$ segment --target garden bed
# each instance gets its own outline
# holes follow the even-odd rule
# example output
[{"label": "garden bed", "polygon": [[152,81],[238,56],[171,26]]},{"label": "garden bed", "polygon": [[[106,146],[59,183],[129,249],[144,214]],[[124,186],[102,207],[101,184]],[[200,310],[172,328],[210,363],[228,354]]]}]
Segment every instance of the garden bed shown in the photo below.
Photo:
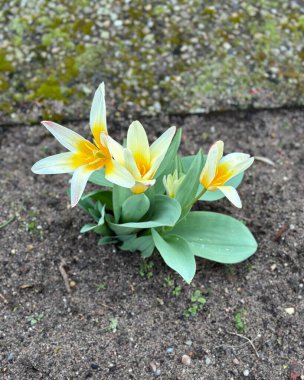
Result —
[{"label": "garden bed", "polygon": [[[245,222],[257,239],[259,246],[257,253],[248,260],[235,266],[227,266],[197,259],[197,273],[191,285],[187,286],[176,273],[167,268],[160,257],[156,255],[144,266],[138,254],[122,252],[115,246],[97,246],[98,236],[94,234],[79,234],[80,227],[90,219],[80,208],[70,209],[66,188],[68,184],[68,175],[36,176],[30,170],[32,164],[42,157],[64,151],[43,126],[1,127],[1,156],[0,179],[2,204],[0,219],[1,250],[0,255],[0,378],[13,380],[48,379],[165,379],[194,380],[248,379],[257,380],[300,379],[304,372],[300,362],[304,355],[303,340],[304,283],[303,262],[303,194],[304,182],[303,171],[304,149],[303,125],[304,111],[276,111],[216,113],[206,116],[148,118],[141,120],[152,140],[172,124],[183,128],[182,152],[193,155],[201,146],[205,153],[214,141],[221,139],[225,141],[225,152],[241,151],[271,159],[275,166],[258,159],[248,171],[239,192],[244,206],[238,211],[226,199],[213,203],[200,203],[200,209],[217,211],[234,216]],[[193,316],[185,316],[194,304],[190,298],[196,290],[207,300],[203,308]],[[126,132],[128,124],[108,120],[109,132],[119,140]],[[89,137],[89,127],[83,123],[71,128]],[[192,361],[189,365],[182,363],[182,355],[188,355]]]}]

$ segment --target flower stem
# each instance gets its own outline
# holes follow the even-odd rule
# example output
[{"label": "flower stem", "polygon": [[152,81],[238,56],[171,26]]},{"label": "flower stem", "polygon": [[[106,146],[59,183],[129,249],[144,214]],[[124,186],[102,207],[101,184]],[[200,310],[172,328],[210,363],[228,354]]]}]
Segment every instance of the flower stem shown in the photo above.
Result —
[{"label": "flower stem", "polygon": [[189,208],[193,208],[192,207],[196,201],[198,201],[201,197],[207,190],[206,188],[202,188],[204,189],[196,196],[192,202],[185,207],[185,209]]}]

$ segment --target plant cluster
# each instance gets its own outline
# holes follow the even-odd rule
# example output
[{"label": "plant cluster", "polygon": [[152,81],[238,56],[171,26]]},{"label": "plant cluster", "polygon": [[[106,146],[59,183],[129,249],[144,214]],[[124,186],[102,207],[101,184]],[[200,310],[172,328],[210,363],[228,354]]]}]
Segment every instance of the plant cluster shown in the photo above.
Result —
[{"label": "plant cluster", "polygon": [[[101,236],[99,244],[119,243],[121,249],[133,252],[139,250],[144,258],[149,258],[156,249],[167,265],[181,275],[188,284],[193,279],[196,269],[195,256],[227,264],[237,263],[246,259],[256,251],[257,243],[246,226],[232,217],[213,212],[199,211],[190,211],[196,202],[216,201],[224,196],[239,209],[242,205],[236,188],[242,180],[244,171],[252,165],[254,158],[245,153],[233,153],[223,156],[224,142],[218,141],[212,145],[206,157],[200,149],[196,155],[183,157],[178,154],[182,131],[174,127],[168,128],[150,147],[145,130],[139,121],[133,121],[128,130],[126,142],[122,145],[109,136],[106,121],[105,91],[103,82],[95,92],[90,115],[90,125],[93,137],[93,143],[78,134],[54,122],[47,121],[41,122],[68,151],[45,158],[37,162],[32,168],[34,173],[43,174],[72,173],[70,194],[72,207],[78,204],[92,217],[92,222],[82,227],[81,232],[93,231]],[[99,188],[87,194],[83,194],[87,181],[97,184]]]}]

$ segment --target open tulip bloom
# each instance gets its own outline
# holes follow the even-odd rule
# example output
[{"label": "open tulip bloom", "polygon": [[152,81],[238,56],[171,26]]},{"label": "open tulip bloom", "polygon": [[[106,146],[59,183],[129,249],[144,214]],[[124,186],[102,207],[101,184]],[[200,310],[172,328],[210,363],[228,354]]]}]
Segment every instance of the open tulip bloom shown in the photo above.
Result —
[{"label": "open tulip bloom", "polygon": [[[39,174],[72,173],[70,194],[72,206],[79,204],[94,220],[82,227],[81,232],[93,231],[101,236],[99,244],[119,243],[121,249],[133,252],[139,251],[145,259],[150,256],[157,250],[168,266],[180,274],[188,284],[193,279],[196,269],[195,257],[200,257],[222,263],[229,264],[241,262],[253,254],[257,248],[257,243],[248,228],[241,222],[229,216],[213,212],[199,211],[190,211],[195,202],[215,201],[225,196],[237,208],[243,207],[236,188],[242,181],[244,171],[252,165],[254,158],[245,153],[231,153],[223,156],[224,145],[223,141],[217,141],[210,149],[205,158],[200,150],[196,155],[183,157],[177,154],[181,139],[181,131],[172,126],[150,145],[144,128],[138,121],[134,121],[129,128],[125,147],[108,135],[106,120],[105,90],[103,82],[95,92],[90,115],[90,126],[93,137],[93,142],[58,124],[48,121],[41,122],[68,151],[45,158],[37,162],[32,168],[33,172]],[[96,190],[83,194],[88,181],[98,186]]]}]

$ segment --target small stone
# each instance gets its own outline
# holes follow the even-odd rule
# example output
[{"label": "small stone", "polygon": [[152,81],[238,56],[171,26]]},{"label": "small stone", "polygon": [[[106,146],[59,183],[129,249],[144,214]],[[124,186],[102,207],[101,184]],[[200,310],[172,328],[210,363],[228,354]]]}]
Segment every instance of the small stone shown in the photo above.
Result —
[{"label": "small stone", "polygon": [[173,347],[169,347],[166,349],[166,353],[170,354],[173,353],[174,350]]},{"label": "small stone", "polygon": [[157,369],[156,363],[153,361],[151,362],[150,363],[150,367],[153,373],[154,372],[155,373]]},{"label": "small stone", "polygon": [[285,308],[285,312],[290,315],[293,315],[295,312],[295,308],[293,307],[288,307],[290,308]]},{"label": "small stone", "polygon": [[240,363],[238,359],[236,358],[234,358],[233,361],[234,364],[239,365]]},{"label": "small stone", "polygon": [[158,302],[160,305],[164,305],[164,300],[160,298],[156,298]]},{"label": "small stone", "polygon": [[211,363],[211,359],[208,357],[206,357],[205,359],[205,363],[208,367]]},{"label": "small stone", "polygon": [[249,375],[249,370],[247,369],[243,371],[243,375],[246,377],[250,376]]},{"label": "small stone", "polygon": [[183,355],[181,360],[182,362],[182,364],[186,365],[190,365],[191,363],[191,358],[187,355]]},{"label": "small stone", "polygon": [[33,249],[34,248],[32,244],[28,244],[26,248],[27,252],[31,252]]},{"label": "small stone", "polygon": [[93,370],[97,370],[99,367],[99,365],[95,363],[91,363],[91,367]]},{"label": "small stone", "polygon": [[71,288],[75,288],[76,286],[76,282],[72,280],[69,282],[70,289]]},{"label": "small stone", "polygon": [[158,369],[154,372],[154,376],[157,377],[161,375],[161,371],[162,370]]},{"label": "small stone", "polygon": [[14,360],[14,353],[12,352],[10,352],[7,357],[7,361],[10,363],[12,363]]},{"label": "small stone", "polygon": [[271,271],[272,271],[276,270],[277,266],[276,264],[272,264],[271,267]]},{"label": "small stone", "polygon": [[192,343],[194,343],[190,340],[188,340],[184,343],[188,346],[192,346]]}]

